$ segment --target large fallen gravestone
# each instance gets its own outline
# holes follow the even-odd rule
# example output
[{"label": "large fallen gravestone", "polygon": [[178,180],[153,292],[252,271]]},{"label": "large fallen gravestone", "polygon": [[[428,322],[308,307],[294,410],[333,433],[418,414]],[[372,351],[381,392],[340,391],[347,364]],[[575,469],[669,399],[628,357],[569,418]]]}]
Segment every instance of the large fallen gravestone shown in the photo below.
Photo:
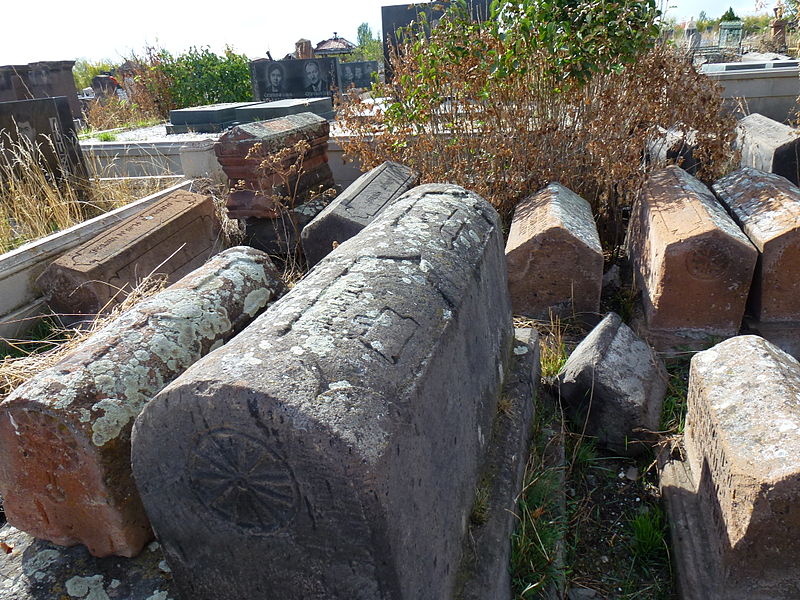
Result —
[{"label": "large fallen gravestone", "polygon": [[796,568],[800,557],[800,420],[800,363],[758,336],[740,336],[725,341],[693,357],[690,372],[685,441],[687,460],[667,462],[660,481],[668,507],[681,597],[687,600],[725,600],[735,598],[751,600],[787,600],[800,597],[800,574]]},{"label": "large fallen gravestone", "polygon": [[785,177],[796,185],[800,182],[798,170],[800,163],[797,156],[800,151],[800,132],[796,129],[757,113],[753,113],[740,120],[737,124],[737,136],[736,145],[741,153],[741,167],[752,167],[762,171],[771,172]]},{"label": "large fallen gravestone", "polygon": [[439,599],[452,597],[469,515],[475,497],[480,461],[490,435],[512,338],[510,303],[507,294],[500,219],[490,204],[454,185],[419,186],[398,200],[357,236],[333,252],[267,312],[209,360],[202,360],[150,402],[134,426],[132,460],[136,482],[181,594],[195,600],[257,598],[267,593],[277,598]]},{"label": "large fallen gravestone", "polygon": [[223,131],[233,125],[237,120],[237,109],[255,104],[255,102],[237,102],[233,103],[223,103],[170,110],[170,123],[166,125],[168,134],[186,133],[190,131],[210,133]]},{"label": "large fallen gravestone", "polygon": [[326,207],[309,223],[302,229],[302,239],[303,251],[309,266],[313,266],[323,258],[337,245],[356,235],[373,220],[393,201],[417,184],[419,180],[419,174],[409,168],[395,162],[387,161],[361,176]]},{"label": "large fallen gravestone", "polygon": [[267,59],[260,59],[250,62],[250,71],[254,98],[261,101],[291,98],[312,98],[324,96],[332,96],[340,87],[338,79],[338,58],[312,58],[274,61]]},{"label": "large fallen gravestone", "polygon": [[800,189],[781,176],[745,167],[718,180],[713,186],[714,191],[759,252],[757,267],[750,295],[750,308],[755,318],[763,322],[800,321],[800,224]]},{"label": "large fallen gravestone", "polygon": [[628,455],[640,454],[645,448],[641,441],[652,441],[652,432],[658,431],[662,405],[668,379],[665,367],[657,354],[626,325],[616,313],[609,313],[573,351],[558,375],[560,395],[572,419],[580,430],[596,438],[601,445],[613,451]]},{"label": "large fallen gravestone", "polygon": [[505,250],[509,276],[509,287],[514,313],[538,319],[548,319],[551,314],[562,317],[571,316],[577,313],[598,313],[603,273],[603,256],[599,238],[589,203],[567,188],[557,183],[551,184],[518,204],[515,210]]},{"label": "large fallen gravestone", "polygon": [[135,416],[158,391],[201,357],[237,333],[283,290],[270,258],[255,249],[240,247],[225,251],[163,292],[143,301],[105,326],[49,369],[44,370],[11,393],[0,406],[0,489],[8,522],[28,533],[64,545],[84,543],[95,556],[114,554],[133,557],[153,535],[132,481],[130,466],[130,433]]},{"label": "large fallen gravestone", "polygon": [[81,185],[87,180],[87,172],[68,101],[65,97],[0,102],[0,152],[10,151],[14,154],[32,153],[42,164],[47,175],[59,181],[66,180]]},{"label": "large fallen gravestone", "polygon": [[[245,190],[259,192],[250,196],[242,195],[238,198],[229,198],[227,205],[231,218],[257,217],[272,218],[275,209],[270,200],[272,196],[280,197],[295,194],[297,202],[313,188],[333,186],[333,176],[328,164],[327,147],[330,126],[326,119],[311,113],[301,113],[260,122],[241,125],[235,127],[221,136],[215,148],[219,162],[228,177],[231,187],[238,186]],[[288,190],[283,176],[274,169],[261,166],[265,158],[284,150],[281,166],[287,170],[298,158],[299,152],[294,149],[297,142],[308,142],[309,148],[304,152],[301,172],[288,175]]]},{"label": "large fallen gravestone", "polygon": [[633,209],[626,242],[628,253],[633,266],[636,285],[642,292],[646,325],[643,334],[660,350],[680,345],[704,343],[711,336],[729,337],[739,332],[758,252],[709,190],[700,182],[675,165],[652,174],[647,180]]},{"label": "large fallen gravestone", "polygon": [[67,318],[97,314],[122,301],[141,280],[148,276],[161,276],[171,283],[203,264],[219,247],[220,226],[213,199],[207,196],[179,190],[153,204],[145,210],[108,229],[94,239],[66,253],[51,263],[37,279],[37,284],[44,293],[51,309]]},{"label": "large fallen gravestone", "polygon": [[332,120],[334,116],[333,102],[331,96],[317,98],[287,99],[256,103],[241,107],[236,109],[235,114],[236,121],[242,123],[267,120],[305,112],[316,114],[328,120]]}]

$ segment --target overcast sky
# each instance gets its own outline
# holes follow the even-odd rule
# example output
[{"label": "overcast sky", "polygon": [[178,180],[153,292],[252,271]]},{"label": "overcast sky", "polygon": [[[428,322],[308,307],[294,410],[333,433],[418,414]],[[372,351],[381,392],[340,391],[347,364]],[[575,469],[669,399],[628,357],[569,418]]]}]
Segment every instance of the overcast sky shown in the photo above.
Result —
[{"label": "overcast sky", "polygon": [[[251,58],[263,57],[268,49],[276,59],[294,50],[294,41],[305,37],[315,44],[332,36],[334,31],[355,43],[358,24],[368,22],[376,34],[381,28],[381,5],[402,4],[401,0],[283,0],[192,2],[137,0],[130,2],[87,0],[69,3],[46,0],[35,2],[19,0],[0,0],[3,27],[0,36],[0,65],[21,64],[42,60],[73,60],[80,57],[95,60],[105,58],[120,61],[133,51],[140,52],[147,45],[159,45],[173,52],[181,52],[192,46],[207,46],[219,53],[227,43]],[[770,0],[758,12],[753,1],[719,0],[673,0],[667,4],[667,15],[682,20],[697,16],[704,9],[709,17],[719,17],[731,4],[738,15],[764,13],[773,6]]]}]

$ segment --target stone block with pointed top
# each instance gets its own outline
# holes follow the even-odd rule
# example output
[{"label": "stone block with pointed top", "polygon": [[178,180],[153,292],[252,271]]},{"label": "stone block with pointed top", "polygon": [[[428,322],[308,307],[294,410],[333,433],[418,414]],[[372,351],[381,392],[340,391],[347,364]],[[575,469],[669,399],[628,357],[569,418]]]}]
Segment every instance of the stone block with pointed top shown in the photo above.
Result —
[{"label": "stone block with pointed top", "polygon": [[670,166],[651,175],[645,183],[633,211],[627,237],[628,253],[634,269],[635,281],[641,291],[647,327],[650,332],[671,332],[693,339],[701,339],[710,336],[732,336],[739,332],[757,256],[756,249],[705,185],[678,167]]},{"label": "stone block with pointed top", "polygon": [[50,368],[43,370],[9,395],[0,405],[0,489],[8,522],[32,535],[63,545],[85,544],[94,556],[136,555],[153,535],[132,479],[130,463],[130,434],[135,416],[156,393],[201,357],[240,331],[284,288],[267,254],[243,246],[224,251],[172,286],[134,306],[87,339]]},{"label": "stone block with pointed top", "polygon": [[755,336],[737,336],[695,355],[691,363],[685,436],[687,479],[682,485],[665,489],[671,504],[678,500],[698,513],[689,519],[697,527],[678,540],[681,556],[692,557],[691,564],[681,563],[682,570],[699,573],[706,590],[691,597],[719,599],[736,598],[786,600],[800,596],[800,575],[796,567],[800,558],[800,364],[796,360],[762,338]]},{"label": "stone block with pointed top", "polygon": [[750,303],[753,316],[761,322],[790,321],[800,321],[800,234],[800,189],[785,178],[749,167],[745,167],[718,180],[713,186],[714,191],[758,250],[759,255],[750,296]]},{"label": "stone block with pointed top", "polygon": [[469,515],[473,506],[481,456],[488,443],[513,336],[499,216],[487,202],[455,185],[431,184],[410,190],[349,242],[337,248],[267,312],[211,358],[197,363],[150,402],[134,426],[132,461],[137,484],[181,594],[195,600],[237,600],[269,594],[280,599],[336,598],[432,600],[452,597]]},{"label": "stone block with pointed top", "polygon": [[308,224],[303,228],[302,235],[303,250],[309,265],[313,266],[323,258],[337,245],[353,237],[367,225],[389,204],[418,183],[419,174],[405,166],[391,161],[387,161],[361,176],[337,197]]},{"label": "stone block with pointed top", "polygon": [[758,113],[753,113],[740,120],[737,124],[737,136],[736,145],[741,153],[741,167],[752,167],[763,171],[777,174],[787,178],[796,185],[800,182],[798,170],[800,163],[797,156],[800,152],[800,131],[780,122],[776,121]]},{"label": "stone block with pointed top", "polygon": [[577,313],[598,313],[599,308],[603,271],[603,256],[599,238],[589,203],[567,188],[557,183],[552,183],[516,206],[505,250],[509,277],[509,287],[514,313],[538,319],[548,319],[551,313],[557,316],[571,316]]}]

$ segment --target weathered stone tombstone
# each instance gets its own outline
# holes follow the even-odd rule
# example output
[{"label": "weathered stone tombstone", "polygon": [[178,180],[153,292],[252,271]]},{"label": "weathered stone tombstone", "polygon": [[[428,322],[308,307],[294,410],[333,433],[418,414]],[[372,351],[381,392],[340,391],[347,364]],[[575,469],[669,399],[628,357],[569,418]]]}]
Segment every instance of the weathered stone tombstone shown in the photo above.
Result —
[{"label": "weathered stone tombstone", "polygon": [[589,203],[567,188],[557,183],[552,183],[517,205],[505,249],[509,276],[509,287],[514,313],[538,319],[548,319],[551,314],[563,317],[581,313],[597,313],[599,308],[603,271],[603,254]]},{"label": "weathered stone tombstone", "polygon": [[87,171],[67,99],[63,97],[0,102],[0,153],[13,147],[21,147],[41,161],[43,167],[54,181],[68,181],[79,186],[84,185],[87,179]]},{"label": "weathered stone tombstone", "polygon": [[700,182],[678,167],[670,166],[652,174],[643,187],[632,214],[626,241],[628,253],[633,266],[636,286],[641,290],[646,323],[642,334],[659,350],[686,344],[703,343],[713,336],[729,337],[737,334],[740,329],[758,252],[709,190]]},{"label": "weathered stone tombstone", "polygon": [[576,425],[588,435],[596,437],[601,445],[613,451],[627,455],[641,454],[645,448],[641,441],[652,441],[651,432],[658,432],[663,398],[666,392],[668,376],[662,361],[650,347],[643,341],[614,313],[609,313],[573,351],[558,376],[561,398]]},{"label": "weathered stone tombstone", "polygon": [[69,103],[71,118],[78,119],[82,117],[81,106],[77,96],[77,92],[72,71],[75,61],[43,61],[22,65],[12,65],[0,66],[0,102],[44,98],[65,97]]},{"label": "weathered stone tombstone", "polygon": [[[473,503],[480,455],[489,436],[512,334],[499,216],[484,200],[453,185],[427,185],[408,192],[356,237],[325,259],[281,300],[209,361],[200,361],[150,403],[134,427],[132,461],[137,483],[181,594],[196,600],[255,598],[265,591],[279,598],[451,598],[467,521]],[[177,397],[181,397],[181,411],[172,410]]]},{"label": "weathered stone tombstone", "polygon": [[759,257],[750,296],[750,305],[753,315],[757,320],[767,322],[793,321],[800,322],[800,239],[800,189],[781,176],[745,167],[718,180],[713,186],[714,191],[759,252]]},{"label": "weathered stone tombstone", "polygon": [[796,402],[800,391],[800,363],[762,338],[755,336],[738,336],[692,357],[685,433],[686,461],[669,461],[662,472],[661,485],[668,506],[681,597],[690,600],[745,598],[752,600],[787,600],[800,597],[800,577],[796,568],[800,555],[800,435],[800,411]]},{"label": "weathered stone tombstone", "polygon": [[419,182],[419,174],[409,168],[395,162],[387,161],[361,176],[350,186],[340,194],[309,223],[302,229],[302,239],[303,251],[309,266],[313,266],[323,258],[337,245],[353,237],[377,217],[386,207]]},{"label": "weathered stone tombstone", "polygon": [[121,222],[90,241],[56,259],[37,279],[37,284],[45,294],[48,304],[55,312],[64,314],[67,320],[101,312],[122,301],[129,291],[148,275],[164,276],[168,282],[173,282],[201,265],[219,248],[220,225],[212,198],[186,191],[180,190],[156,202],[146,210]]},{"label": "weathered stone tombstone", "polygon": [[184,371],[187,367],[237,333],[284,289],[268,256],[256,250],[242,247],[226,250],[166,290],[142,302],[109,323],[57,363],[18,388],[0,404],[0,486],[7,520],[21,530],[62,545],[85,544],[94,556],[118,555],[135,556],[153,535],[132,479],[130,468],[130,434],[135,416],[158,391]]},{"label": "weathered stone tombstone", "polygon": [[800,183],[798,154],[800,154],[800,131],[779,122],[757,113],[753,113],[740,120],[737,124],[737,135],[736,146],[741,152],[741,167],[752,167],[762,171],[774,173],[783,176],[796,185]]},{"label": "weathered stone tombstone", "polygon": [[290,98],[312,98],[333,95],[336,89],[340,88],[338,77],[338,58],[313,58],[275,61],[267,59],[260,59],[250,62],[250,69],[254,99],[258,101],[275,100]]}]

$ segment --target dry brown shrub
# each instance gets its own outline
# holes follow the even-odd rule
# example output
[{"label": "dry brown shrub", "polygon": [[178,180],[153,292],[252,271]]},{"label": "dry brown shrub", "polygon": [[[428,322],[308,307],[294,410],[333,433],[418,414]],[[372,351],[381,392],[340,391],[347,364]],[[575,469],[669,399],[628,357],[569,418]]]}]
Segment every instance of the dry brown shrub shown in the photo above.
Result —
[{"label": "dry brown shrub", "polygon": [[[524,49],[516,70],[497,78],[487,57],[508,54],[507,39],[475,26],[457,41],[439,39],[453,32],[440,27],[424,42],[403,43],[393,54],[394,83],[374,84],[371,99],[353,95],[338,106],[337,117],[346,135],[341,144],[347,154],[360,160],[363,168],[371,168],[386,160],[396,160],[420,171],[423,182],[452,182],[471,189],[488,199],[507,220],[517,202],[549,183],[557,180],[590,201],[597,218],[602,240],[607,248],[618,248],[624,228],[624,216],[648,172],[655,167],[644,160],[647,142],[667,129],[697,132],[695,156],[704,162],[699,176],[707,182],[721,175],[733,153],[734,119],[723,111],[718,85],[695,71],[690,62],[670,47],[656,46],[622,68],[601,69],[584,82],[570,82],[552,68],[552,51]],[[427,53],[453,47],[458,55],[447,61]]]},{"label": "dry brown shrub", "polygon": [[158,117],[154,112],[146,110],[136,103],[113,96],[97,98],[89,103],[88,107],[84,114],[87,125],[94,130],[105,130],[123,127],[136,126],[157,121]]}]

